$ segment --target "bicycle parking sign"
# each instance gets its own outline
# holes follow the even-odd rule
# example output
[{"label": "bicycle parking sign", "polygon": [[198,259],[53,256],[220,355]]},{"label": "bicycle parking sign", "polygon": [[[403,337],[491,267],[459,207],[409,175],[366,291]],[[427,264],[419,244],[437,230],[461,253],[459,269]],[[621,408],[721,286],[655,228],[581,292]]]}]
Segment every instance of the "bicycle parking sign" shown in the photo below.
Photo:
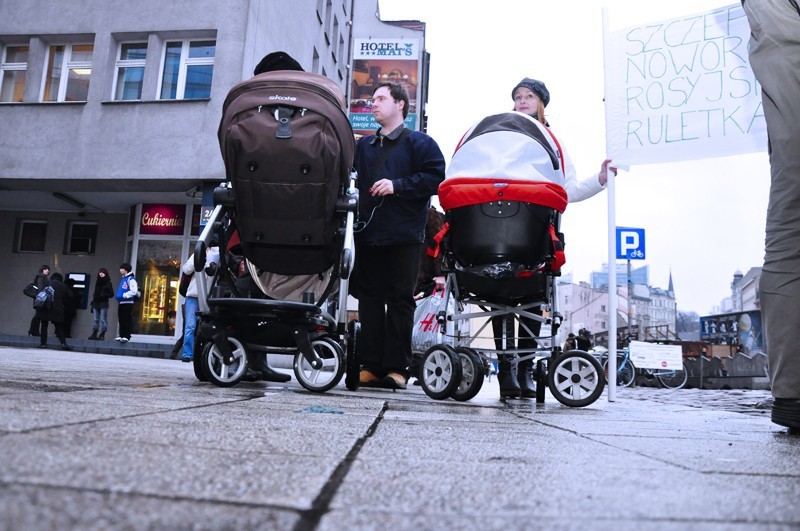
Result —
[{"label": "bicycle parking sign", "polygon": [[643,228],[638,228],[616,227],[616,259],[639,260],[645,260],[645,232]]}]

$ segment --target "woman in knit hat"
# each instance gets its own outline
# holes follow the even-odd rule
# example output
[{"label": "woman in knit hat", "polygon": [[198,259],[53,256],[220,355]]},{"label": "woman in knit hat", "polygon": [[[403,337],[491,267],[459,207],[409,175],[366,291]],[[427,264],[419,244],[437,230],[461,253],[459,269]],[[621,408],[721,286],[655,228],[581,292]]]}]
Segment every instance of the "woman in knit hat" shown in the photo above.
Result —
[{"label": "woman in knit hat", "polygon": [[[498,365],[498,380],[501,398],[536,398],[535,377],[533,373],[534,360],[521,361],[515,367],[506,356],[501,356]],[[525,77],[513,89],[511,94],[514,102],[513,110],[529,115],[545,126],[550,127],[545,116],[545,108],[550,100],[550,94],[545,84],[541,81]],[[607,159],[602,164],[599,172],[587,179],[578,182],[573,162],[562,147],[565,180],[564,187],[570,203],[581,201],[594,196],[605,188],[609,171],[616,173],[616,168],[609,166],[611,160]],[[519,316],[520,325],[518,327],[518,349],[533,349],[538,347],[535,337],[540,334],[541,321]],[[513,336],[513,330],[507,329],[514,326],[513,322],[501,317],[494,317],[491,322],[498,346],[503,343],[499,338]],[[515,348],[506,342],[506,348]]]},{"label": "woman in knit hat", "polygon": [[[545,108],[550,100],[550,94],[544,83],[538,80],[526,77],[516,85],[512,91],[512,98],[514,102],[513,110],[527,114],[546,126],[550,127],[545,117]],[[575,168],[568,154],[564,150],[563,154],[565,165],[565,189],[570,203],[581,201],[590,198],[604,189],[607,182],[608,171],[613,171],[616,176],[616,168],[609,167],[610,159],[604,161],[599,172],[587,179],[581,181],[577,180]]]}]

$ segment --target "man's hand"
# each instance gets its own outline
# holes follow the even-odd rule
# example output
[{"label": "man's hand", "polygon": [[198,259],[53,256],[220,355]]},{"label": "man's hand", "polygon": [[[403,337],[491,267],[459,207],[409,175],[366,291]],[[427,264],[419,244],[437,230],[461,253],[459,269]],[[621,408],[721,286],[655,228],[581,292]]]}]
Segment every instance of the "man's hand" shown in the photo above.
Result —
[{"label": "man's hand", "polygon": [[394,190],[392,181],[388,179],[382,179],[378,181],[369,189],[369,193],[373,196],[384,196],[393,194]]}]

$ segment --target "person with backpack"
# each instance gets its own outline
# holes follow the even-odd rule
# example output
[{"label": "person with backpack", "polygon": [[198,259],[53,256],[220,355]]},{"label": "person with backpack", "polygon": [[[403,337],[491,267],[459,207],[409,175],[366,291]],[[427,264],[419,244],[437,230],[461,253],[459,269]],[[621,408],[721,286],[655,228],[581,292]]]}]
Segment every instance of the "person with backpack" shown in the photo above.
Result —
[{"label": "person with backpack", "polygon": [[[63,281],[63,276],[57,272],[53,273],[47,285],[40,290],[41,298],[38,294],[34,304],[40,305],[36,312],[37,317],[40,322],[40,343],[39,348],[47,348],[47,332],[50,322],[54,322],[56,334],[63,350],[69,351],[73,349],[68,346],[66,342],[64,325],[67,300],[71,297],[71,290]],[[49,292],[48,288],[52,288],[52,293]],[[44,301],[40,303],[40,299],[44,299]]]},{"label": "person with backpack", "polygon": [[132,266],[128,263],[121,263],[119,270],[122,277],[119,283],[115,297],[118,303],[119,336],[114,339],[124,344],[130,341],[133,324],[133,307],[136,297],[139,295],[138,284],[132,272]]},{"label": "person with backpack", "polygon": [[[49,284],[48,277],[50,273],[50,269],[49,265],[42,265],[39,271],[34,278],[33,283],[39,291]],[[40,336],[40,321],[36,314],[35,314],[30,323],[28,332],[29,336]]]},{"label": "person with backpack", "polygon": [[108,324],[107,316],[109,307],[109,299],[115,295],[113,286],[108,272],[106,268],[100,268],[98,274],[90,307],[93,315],[93,325],[92,334],[87,338],[90,340],[104,340]]}]

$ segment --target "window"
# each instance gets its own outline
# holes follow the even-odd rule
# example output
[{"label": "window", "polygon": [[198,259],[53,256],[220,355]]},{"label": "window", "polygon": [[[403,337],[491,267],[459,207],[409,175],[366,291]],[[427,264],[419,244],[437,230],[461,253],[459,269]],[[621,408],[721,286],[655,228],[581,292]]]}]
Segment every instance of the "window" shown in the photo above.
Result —
[{"label": "window", "polygon": [[115,83],[113,100],[141,100],[143,82],[147,50],[147,42],[142,42],[138,43],[123,43],[119,46],[116,65],[117,71],[114,83]]},{"label": "window", "polygon": [[43,253],[45,249],[47,226],[47,222],[42,220],[27,220],[21,219],[17,221],[14,251],[17,252]]},{"label": "window", "polygon": [[160,99],[204,99],[210,97],[215,53],[215,40],[194,41],[184,40],[184,41],[165,42],[165,48],[160,95]]},{"label": "window", "polygon": [[96,247],[98,226],[96,222],[71,221],[67,223],[66,243],[64,252],[67,254],[87,254],[91,255],[95,254]]},{"label": "window", "polygon": [[42,100],[46,102],[83,101],[87,100],[90,79],[92,68],[93,44],[67,44],[65,45],[53,45],[49,47],[45,76],[45,83]]},{"label": "window", "polygon": [[25,85],[25,77],[27,68],[28,54],[29,49],[28,46],[7,46],[3,52],[0,62],[0,102],[22,102]]}]

